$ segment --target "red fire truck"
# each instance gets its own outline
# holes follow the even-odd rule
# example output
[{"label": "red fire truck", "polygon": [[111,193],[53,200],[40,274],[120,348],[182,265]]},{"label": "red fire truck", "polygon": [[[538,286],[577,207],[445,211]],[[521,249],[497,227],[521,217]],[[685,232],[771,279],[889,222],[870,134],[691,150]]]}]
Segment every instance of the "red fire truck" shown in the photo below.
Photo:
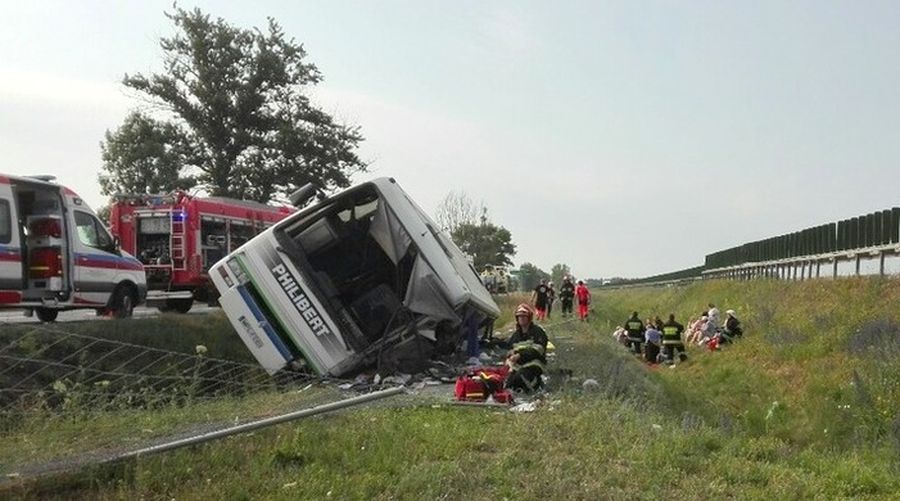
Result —
[{"label": "red fire truck", "polygon": [[115,197],[110,213],[110,225],[122,248],[139,259],[145,268],[148,288],[147,304],[161,309],[187,313],[195,300],[213,302],[217,295],[209,280],[208,268],[260,232],[293,212],[294,208],[270,206],[255,202],[218,197],[194,197],[182,192],[166,195],[120,195]]}]

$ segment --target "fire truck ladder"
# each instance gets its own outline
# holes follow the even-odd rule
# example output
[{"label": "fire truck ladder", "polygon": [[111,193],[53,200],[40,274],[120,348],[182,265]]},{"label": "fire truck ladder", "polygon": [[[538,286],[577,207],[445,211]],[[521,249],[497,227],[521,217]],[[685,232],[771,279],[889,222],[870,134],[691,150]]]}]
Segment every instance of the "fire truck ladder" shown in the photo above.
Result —
[{"label": "fire truck ladder", "polygon": [[171,255],[174,269],[179,270],[186,270],[185,264],[186,262],[185,255],[185,225],[183,213],[173,213],[172,214],[170,242]]}]

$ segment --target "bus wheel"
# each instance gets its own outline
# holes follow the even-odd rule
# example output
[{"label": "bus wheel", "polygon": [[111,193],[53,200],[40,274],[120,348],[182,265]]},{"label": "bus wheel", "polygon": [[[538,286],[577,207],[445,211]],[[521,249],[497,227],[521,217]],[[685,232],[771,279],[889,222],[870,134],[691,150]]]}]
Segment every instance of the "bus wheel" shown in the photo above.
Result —
[{"label": "bus wheel", "polygon": [[194,301],[193,298],[189,298],[185,299],[170,299],[166,300],[166,308],[169,310],[173,310],[179,313],[185,314],[189,312],[192,307]]},{"label": "bus wheel", "polygon": [[134,307],[134,297],[129,287],[125,286],[119,286],[114,293],[109,305],[109,309],[112,313],[114,318],[119,319],[128,318],[132,316]]},{"label": "bus wheel", "polygon": [[54,322],[57,318],[59,310],[55,309],[45,308],[35,308],[35,312],[38,318],[42,322]]}]

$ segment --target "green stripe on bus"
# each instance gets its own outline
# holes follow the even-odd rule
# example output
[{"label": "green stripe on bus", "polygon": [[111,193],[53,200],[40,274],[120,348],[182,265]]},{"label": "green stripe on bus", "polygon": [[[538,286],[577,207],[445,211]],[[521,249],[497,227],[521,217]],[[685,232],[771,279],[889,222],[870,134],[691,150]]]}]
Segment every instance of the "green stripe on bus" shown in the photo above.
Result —
[{"label": "green stripe on bus", "polygon": [[318,366],[313,358],[309,356],[307,352],[289,335],[289,330],[286,323],[280,318],[272,304],[267,298],[262,295],[262,290],[245,264],[242,257],[238,254],[236,260],[243,271],[255,288],[259,296],[267,306],[268,310],[275,318],[282,330],[288,338],[288,340],[303,356],[306,361],[311,364],[318,373],[323,374],[322,368]]}]

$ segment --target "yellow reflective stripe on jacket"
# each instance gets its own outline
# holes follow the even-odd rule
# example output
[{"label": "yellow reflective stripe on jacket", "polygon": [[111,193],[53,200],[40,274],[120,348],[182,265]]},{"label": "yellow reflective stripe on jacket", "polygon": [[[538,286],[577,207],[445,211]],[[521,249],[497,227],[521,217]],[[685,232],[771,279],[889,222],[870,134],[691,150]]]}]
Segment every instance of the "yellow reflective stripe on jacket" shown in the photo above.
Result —
[{"label": "yellow reflective stripe on jacket", "polygon": [[663,331],[664,335],[673,336],[679,335],[678,334],[678,328],[673,326],[668,326],[663,328]]},{"label": "yellow reflective stripe on jacket", "polygon": [[680,339],[674,340],[668,340],[664,339],[663,342],[664,345],[675,345],[682,344],[682,342]]},{"label": "yellow reflective stripe on jacket", "polygon": [[518,352],[523,350],[532,349],[543,355],[545,352],[545,348],[541,345],[537,343],[530,341],[527,341],[514,344],[513,349],[514,352]]},{"label": "yellow reflective stripe on jacket", "polygon": [[539,367],[543,372],[545,365],[540,360],[536,359],[520,365],[518,363],[514,368],[513,366],[513,370],[519,370],[531,367]]}]

